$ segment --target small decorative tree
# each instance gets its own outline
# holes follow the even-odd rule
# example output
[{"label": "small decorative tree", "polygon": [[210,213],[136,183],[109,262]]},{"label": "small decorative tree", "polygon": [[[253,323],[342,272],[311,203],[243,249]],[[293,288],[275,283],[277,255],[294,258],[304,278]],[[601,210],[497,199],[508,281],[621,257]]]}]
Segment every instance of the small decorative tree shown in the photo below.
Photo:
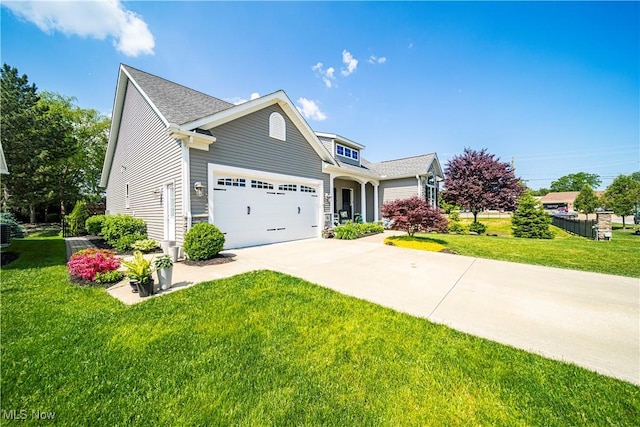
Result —
[{"label": "small decorative tree", "polygon": [[543,207],[535,199],[529,191],[525,191],[517,200],[517,208],[512,217],[512,228],[514,237],[530,238],[549,239],[554,237],[553,231],[549,230],[549,226],[552,222],[550,216],[545,213]]},{"label": "small decorative tree", "polygon": [[440,209],[431,207],[426,201],[415,196],[407,199],[401,199],[384,203],[381,209],[382,216],[390,220],[392,229],[406,231],[410,237],[417,232],[428,232],[432,231],[443,232],[447,232],[448,220],[441,214]]},{"label": "small decorative tree", "polygon": [[508,163],[499,161],[493,154],[489,154],[486,149],[476,151],[465,147],[463,154],[452,158],[448,161],[445,172],[445,189],[443,193],[443,197],[447,203],[455,204],[471,211],[474,216],[474,223],[476,223],[478,213],[484,209],[499,209],[512,210],[518,197],[523,189],[519,180],[515,175],[513,167]]},{"label": "small decorative tree", "polygon": [[584,213],[588,220],[588,214],[595,213],[596,208],[600,207],[600,202],[597,196],[594,191],[589,185],[584,185],[580,192],[576,198],[574,204],[575,209],[582,213]]}]

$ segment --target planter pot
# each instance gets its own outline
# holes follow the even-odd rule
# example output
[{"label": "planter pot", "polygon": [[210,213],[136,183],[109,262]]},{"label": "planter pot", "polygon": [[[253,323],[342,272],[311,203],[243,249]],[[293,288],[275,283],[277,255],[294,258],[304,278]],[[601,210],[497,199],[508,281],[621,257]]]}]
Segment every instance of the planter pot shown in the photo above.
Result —
[{"label": "planter pot", "polygon": [[176,243],[175,240],[163,240],[161,244],[161,247],[163,251],[163,253],[169,255],[169,248],[175,246]]},{"label": "planter pot", "polygon": [[138,282],[136,281],[129,281],[129,283],[133,293],[138,293]]},{"label": "planter pot", "polygon": [[160,287],[160,289],[165,290],[169,289],[171,287],[172,283],[172,275],[173,267],[169,268],[163,268],[158,270],[157,272],[158,280]]},{"label": "planter pot", "polygon": [[172,246],[168,248],[169,252],[170,257],[171,255],[172,260],[174,263],[177,262],[180,248],[176,246]]},{"label": "planter pot", "polygon": [[144,283],[138,283],[138,290],[141,298],[142,297],[146,297],[154,294],[154,282],[152,278],[151,277]]}]

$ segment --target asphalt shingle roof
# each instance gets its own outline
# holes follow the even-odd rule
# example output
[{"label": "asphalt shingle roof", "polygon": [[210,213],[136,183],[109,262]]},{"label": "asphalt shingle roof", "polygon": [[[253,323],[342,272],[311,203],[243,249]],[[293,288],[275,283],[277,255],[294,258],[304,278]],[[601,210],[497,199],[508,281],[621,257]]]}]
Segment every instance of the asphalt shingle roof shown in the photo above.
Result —
[{"label": "asphalt shingle roof", "polygon": [[180,125],[211,115],[234,106],[233,104],[156,76],[126,65],[122,65],[125,69],[151,100],[168,122]]},{"label": "asphalt shingle roof", "polygon": [[432,153],[429,154],[394,160],[385,161],[377,163],[370,163],[363,159],[362,163],[370,168],[382,177],[387,178],[402,177],[420,175],[427,173],[428,169],[432,162],[436,154]]}]

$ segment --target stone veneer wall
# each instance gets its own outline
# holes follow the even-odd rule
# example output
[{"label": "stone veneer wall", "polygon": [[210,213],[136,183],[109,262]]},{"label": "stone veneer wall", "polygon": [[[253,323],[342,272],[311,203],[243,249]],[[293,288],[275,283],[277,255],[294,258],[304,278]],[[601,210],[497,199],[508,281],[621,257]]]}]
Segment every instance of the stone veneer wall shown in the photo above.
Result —
[{"label": "stone veneer wall", "polygon": [[611,220],[612,212],[606,212],[596,212],[596,224],[598,228],[597,240],[611,240],[612,232]]}]

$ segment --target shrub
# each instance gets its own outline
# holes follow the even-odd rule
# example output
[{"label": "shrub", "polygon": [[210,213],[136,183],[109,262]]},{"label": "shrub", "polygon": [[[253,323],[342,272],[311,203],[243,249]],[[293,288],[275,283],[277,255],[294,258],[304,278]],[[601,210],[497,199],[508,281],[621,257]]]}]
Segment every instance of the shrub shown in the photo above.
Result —
[{"label": "shrub", "polygon": [[334,230],[335,237],[338,239],[348,240],[352,240],[361,237],[366,234],[380,233],[384,231],[384,227],[382,225],[374,223],[354,223],[350,221],[346,223],[338,226]]},{"label": "shrub", "polygon": [[85,223],[85,228],[88,233],[92,235],[99,235],[101,234],[105,219],[105,215],[95,215],[88,218]]},{"label": "shrub", "polygon": [[113,246],[115,250],[119,253],[127,252],[127,251],[131,250],[136,242],[144,240],[145,236],[141,234],[135,234],[122,236]]},{"label": "shrub", "polygon": [[460,215],[461,214],[457,211],[453,211],[450,213],[448,218],[450,222],[459,222],[461,218]]},{"label": "shrub", "polygon": [[0,215],[0,224],[5,224],[9,225],[10,229],[10,234],[12,238],[24,238],[24,229],[17,221],[13,214],[8,212],[2,212]]},{"label": "shrub", "polygon": [[76,252],[72,255],[70,260],[67,264],[69,273],[74,276],[90,281],[94,281],[97,273],[105,273],[110,271],[117,270],[120,266],[120,260],[115,257],[112,251],[102,249],[90,248]]},{"label": "shrub", "polygon": [[121,271],[115,270],[102,273],[100,272],[96,273],[94,280],[96,284],[104,284],[115,283],[119,282],[123,279],[124,275]]},{"label": "shrub", "polygon": [[512,228],[514,237],[530,238],[549,239],[553,238],[554,234],[549,228],[552,221],[550,216],[545,213],[543,208],[533,197],[528,190],[518,198],[517,204],[517,208],[512,217]]},{"label": "shrub", "polygon": [[358,224],[358,231],[360,235],[369,234],[381,233],[384,232],[384,228],[382,225],[375,223],[362,223]]},{"label": "shrub", "polygon": [[211,259],[221,251],[224,245],[225,239],[224,235],[215,225],[207,223],[197,223],[186,233],[184,241],[184,249],[189,258],[195,260],[202,260]]},{"label": "shrub", "polygon": [[487,227],[486,225],[480,222],[474,222],[470,224],[468,228],[470,232],[474,232],[478,234],[482,234],[486,232]]},{"label": "shrub", "polygon": [[467,227],[466,227],[459,222],[455,221],[450,221],[448,229],[450,233],[453,233],[462,234],[466,233],[467,229]]},{"label": "shrub", "polygon": [[[101,233],[104,238],[107,242],[118,250],[118,248],[125,248],[123,251],[130,249],[130,245],[138,240],[147,239],[146,226],[144,220],[128,215],[119,214],[117,215],[108,215],[105,217]],[[119,242],[124,238],[123,242]]]},{"label": "shrub", "polygon": [[69,227],[70,233],[75,236],[87,233],[86,232],[85,224],[90,215],[87,206],[85,202],[81,200],[76,203],[72,212],[66,217]]},{"label": "shrub", "polygon": [[131,244],[131,248],[135,250],[139,250],[144,253],[146,253],[150,252],[158,247],[159,245],[157,241],[152,239],[144,239],[142,240],[137,240]]},{"label": "shrub", "polygon": [[383,217],[388,218],[392,229],[406,231],[411,237],[417,232],[428,232],[432,231],[443,232],[447,232],[448,221],[441,213],[440,209],[429,206],[426,200],[415,196],[410,198],[397,200],[384,203],[381,210]]},{"label": "shrub", "polygon": [[344,224],[337,226],[334,230],[336,239],[349,240],[358,239],[358,224],[349,221]]}]

